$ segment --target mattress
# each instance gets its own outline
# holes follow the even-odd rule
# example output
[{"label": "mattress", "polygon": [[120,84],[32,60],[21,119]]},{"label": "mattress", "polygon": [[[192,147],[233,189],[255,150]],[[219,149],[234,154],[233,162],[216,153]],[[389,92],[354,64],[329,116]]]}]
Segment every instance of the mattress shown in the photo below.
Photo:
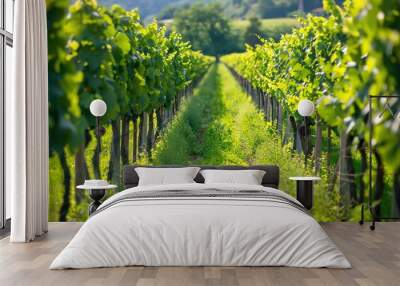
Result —
[{"label": "mattress", "polygon": [[320,226],[298,201],[280,190],[261,186],[233,184],[192,184],[149,186],[130,188],[111,197],[103,203],[81,228],[72,240],[50,265],[50,269],[113,267],[141,265],[146,266],[272,266],[350,268],[350,264],[343,254]]}]

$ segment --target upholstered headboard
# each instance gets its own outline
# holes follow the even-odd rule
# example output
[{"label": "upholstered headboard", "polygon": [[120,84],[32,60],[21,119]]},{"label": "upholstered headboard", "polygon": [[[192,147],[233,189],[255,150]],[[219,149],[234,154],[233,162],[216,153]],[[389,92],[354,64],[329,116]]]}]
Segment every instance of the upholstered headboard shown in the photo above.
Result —
[{"label": "upholstered headboard", "polygon": [[[251,166],[247,167],[243,166],[195,166],[204,169],[208,169],[231,170],[242,170],[251,169],[262,170],[266,172],[263,178],[262,183],[263,186],[277,188],[279,187],[279,167],[272,165],[260,165],[258,166]],[[135,187],[138,185],[139,179],[138,175],[135,170],[136,167],[148,167],[165,168],[169,168],[184,167],[176,165],[154,166],[148,166],[130,165],[124,167],[123,181],[125,189]],[[204,183],[204,179],[202,175],[198,173],[194,180],[198,183]]]}]

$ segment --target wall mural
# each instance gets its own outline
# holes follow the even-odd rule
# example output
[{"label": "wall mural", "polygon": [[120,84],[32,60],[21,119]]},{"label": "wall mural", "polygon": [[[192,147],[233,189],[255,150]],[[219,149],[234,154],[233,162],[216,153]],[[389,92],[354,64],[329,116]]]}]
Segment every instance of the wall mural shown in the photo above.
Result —
[{"label": "wall mural", "polygon": [[[335,2],[331,0],[320,1],[275,0],[241,1],[187,1],[47,0],[49,51],[50,183],[50,221],[83,221],[88,218],[89,193],[75,188],[87,179],[103,179],[118,186],[117,191],[122,190],[122,167],[129,164],[157,165],[166,164],[242,165],[277,164],[281,171],[280,188],[295,197],[297,187],[289,177],[311,175],[322,178],[315,186],[313,216],[320,221],[370,221],[373,213],[376,218],[393,218],[399,216],[400,196],[400,126],[399,107],[400,74],[399,3],[371,0]],[[106,102],[106,113],[97,120],[90,111],[90,104],[95,98]],[[313,112],[304,117],[298,113],[299,103],[306,99],[311,103]]]}]

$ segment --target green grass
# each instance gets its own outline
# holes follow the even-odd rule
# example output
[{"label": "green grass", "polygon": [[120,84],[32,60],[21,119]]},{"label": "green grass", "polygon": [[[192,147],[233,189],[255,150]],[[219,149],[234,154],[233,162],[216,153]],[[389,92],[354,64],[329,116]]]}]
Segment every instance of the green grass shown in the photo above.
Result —
[{"label": "green grass", "polygon": [[[267,39],[272,38],[277,40],[284,34],[290,33],[293,29],[299,25],[298,20],[293,18],[277,18],[273,19],[260,19],[261,23],[261,28],[260,26],[261,33],[260,37]],[[235,19],[237,20],[232,20],[232,28],[235,34],[239,36],[240,39],[242,39],[247,29],[250,24],[249,20]]]},{"label": "green grass", "polygon": [[[288,28],[292,28],[298,25],[299,25],[299,23],[297,19],[293,18],[275,18],[271,19],[260,19],[261,23],[262,23],[261,28],[262,31],[270,30]],[[235,19],[231,21],[232,29],[245,31],[249,25],[249,20]]]},{"label": "green grass", "polygon": [[[63,184],[64,176],[58,156],[56,154],[50,157],[49,166],[49,221],[59,221],[59,214],[63,199],[63,194],[65,190],[65,186]],[[74,155],[66,148],[67,160],[71,176],[70,181],[70,203],[71,205],[67,217],[68,221],[85,221],[88,217],[88,207],[90,200],[86,191],[78,190],[76,189],[75,176],[75,164]],[[111,126],[108,126],[104,135],[101,142],[102,149],[100,166],[101,178],[107,180],[108,166],[111,153],[111,143],[112,137]],[[85,156],[90,178],[94,178],[94,171],[92,161],[96,146],[95,136],[94,132],[91,132],[91,139],[85,150]],[[77,203],[76,198],[76,192],[84,192],[80,194],[82,199],[80,203]],[[109,192],[107,196],[112,195]]]},{"label": "green grass", "polygon": [[[283,146],[280,138],[271,123],[265,121],[263,114],[259,112],[248,96],[242,90],[239,85],[224,65],[220,64],[213,66],[196,91],[194,96],[187,101],[181,111],[180,115],[172,122],[155,149],[153,159],[153,164],[189,164],[238,165],[273,164],[280,166],[281,176],[280,188],[295,196],[295,184],[287,179],[291,176],[300,175],[310,175],[312,170],[303,168],[303,158],[291,152],[291,145]],[[340,214],[338,207],[338,194],[336,189],[331,193],[327,192],[327,178],[323,177],[322,181],[316,186],[314,216],[321,221],[332,221],[337,220]]]}]

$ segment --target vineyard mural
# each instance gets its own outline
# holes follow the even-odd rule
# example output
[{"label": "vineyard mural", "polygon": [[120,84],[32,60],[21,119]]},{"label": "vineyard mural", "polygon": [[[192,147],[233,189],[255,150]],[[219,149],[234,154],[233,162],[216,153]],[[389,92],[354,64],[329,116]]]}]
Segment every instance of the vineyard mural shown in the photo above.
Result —
[{"label": "vineyard mural", "polygon": [[[377,217],[399,217],[400,205],[400,5],[398,1],[369,0],[325,1],[234,1],[212,1],[207,4],[196,1],[159,7],[159,11],[144,6],[145,15],[141,16],[141,7],[134,6],[134,1],[47,0],[49,57],[50,179],[50,221],[82,221],[87,219],[88,194],[75,188],[86,179],[102,178],[122,188],[122,166],[129,164],[159,165],[164,164],[196,164],[235,165],[276,164],[281,168],[281,189],[295,196],[295,183],[288,180],[290,176],[317,175],[322,179],[315,187],[315,201],[312,215],[320,221],[360,221],[363,207],[365,220],[372,219],[368,205]],[[103,99],[107,105],[107,112],[100,122],[102,126],[101,141],[97,144],[95,119],[90,113],[89,106],[93,99]],[[298,112],[298,103],[306,98],[315,104],[316,112],[305,120]],[[101,149],[100,160],[95,154]]]}]

